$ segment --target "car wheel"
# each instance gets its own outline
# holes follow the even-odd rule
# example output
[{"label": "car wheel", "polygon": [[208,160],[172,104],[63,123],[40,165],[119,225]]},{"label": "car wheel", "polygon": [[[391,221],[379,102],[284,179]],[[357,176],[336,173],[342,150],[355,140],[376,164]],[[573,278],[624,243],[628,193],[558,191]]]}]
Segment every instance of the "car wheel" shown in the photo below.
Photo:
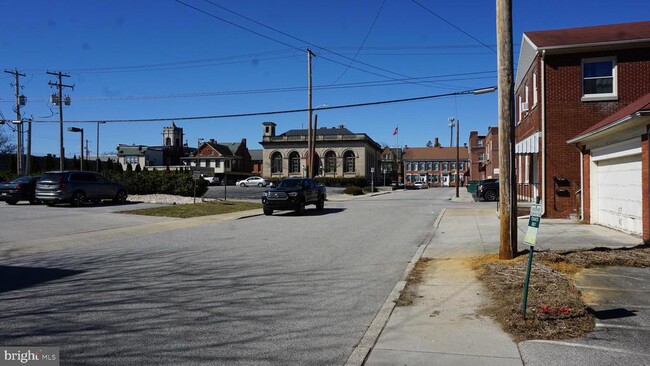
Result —
[{"label": "car wheel", "polygon": [[113,202],[118,203],[125,203],[127,199],[127,195],[126,191],[122,190],[120,190],[113,199]]},{"label": "car wheel", "polygon": [[258,183],[258,187],[263,187],[263,183]]},{"label": "car wheel", "polygon": [[246,186],[245,183],[240,183],[241,188],[242,187],[245,187]]},{"label": "car wheel", "polygon": [[324,206],[324,199],[321,195],[318,200],[316,204],[316,209],[319,210],[323,210]]},{"label": "car wheel", "polygon": [[301,201],[297,209],[296,208],[296,213],[301,216],[305,214],[306,209],[305,208],[305,202],[303,201]]},{"label": "car wheel", "polygon": [[71,205],[77,207],[78,207],[84,204],[86,198],[84,193],[82,192],[75,192],[72,197],[71,201]]},{"label": "car wheel", "polygon": [[484,199],[488,201],[496,201],[497,197],[497,195],[495,191],[491,190],[487,191],[486,191],[484,195]]},{"label": "car wheel", "polygon": [[46,204],[48,207],[52,207],[55,206],[56,202],[52,201],[47,201]]},{"label": "car wheel", "polygon": [[273,214],[273,209],[267,208],[265,208],[267,207],[263,208],[264,215],[265,215],[269,216]]},{"label": "car wheel", "polygon": [[33,196],[29,198],[29,202],[31,205],[35,205],[40,203],[42,202],[34,197],[36,196]]},{"label": "car wheel", "polygon": [[9,205],[16,205],[18,201],[16,200],[6,200],[6,203]]}]

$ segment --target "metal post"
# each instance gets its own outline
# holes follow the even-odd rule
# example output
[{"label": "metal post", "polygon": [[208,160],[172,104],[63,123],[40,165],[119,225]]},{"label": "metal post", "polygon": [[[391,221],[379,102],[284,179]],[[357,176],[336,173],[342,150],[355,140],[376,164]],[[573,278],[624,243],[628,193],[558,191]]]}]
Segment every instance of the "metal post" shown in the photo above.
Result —
[{"label": "metal post", "polygon": [[96,171],[99,172],[99,167],[100,165],[99,160],[100,162],[99,155],[99,140],[100,136],[99,131],[99,127],[100,123],[103,124],[107,122],[105,122],[97,121],[96,134],[97,134],[96,139],[97,137],[96,146]]},{"label": "metal post", "polygon": [[28,122],[27,141],[27,149],[25,167],[25,174],[28,175],[31,173],[31,145],[32,123],[32,119],[28,119],[27,122]]},{"label": "metal post", "polygon": [[84,146],[83,148],[84,142],[84,132],[83,128],[80,129],[81,134],[80,147],[80,159],[81,157],[80,164],[80,170],[83,171],[84,169]]},{"label": "metal post", "polygon": [[460,121],[457,119],[455,119],[456,123],[456,173],[455,186],[456,190],[455,195],[456,193],[456,198],[459,198],[459,188],[460,184],[459,179],[459,137]]}]

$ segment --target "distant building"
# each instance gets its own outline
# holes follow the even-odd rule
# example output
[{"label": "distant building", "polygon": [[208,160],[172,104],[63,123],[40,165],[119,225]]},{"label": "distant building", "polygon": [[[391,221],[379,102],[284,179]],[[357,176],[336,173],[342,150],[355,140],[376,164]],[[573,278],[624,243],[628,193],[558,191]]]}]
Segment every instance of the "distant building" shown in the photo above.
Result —
[{"label": "distant building", "polygon": [[170,127],[163,127],[162,141],[162,145],[157,146],[139,145],[133,144],[129,145],[120,143],[117,147],[117,161],[125,167],[128,163],[133,167],[139,164],[141,168],[148,167],[176,166],[180,164],[182,157],[187,155],[194,150],[183,145],[183,129],[177,127],[173,121]]},{"label": "distant building", "polygon": [[486,179],[486,156],[485,135],[479,135],[477,131],[470,131],[468,153],[470,162],[469,163],[469,180],[472,181]]},{"label": "distant building", "polygon": [[182,158],[183,165],[191,167],[194,170],[200,171],[204,174],[218,177],[223,181],[225,174],[236,175],[242,175],[249,176],[252,170],[251,157],[246,144],[247,140],[243,137],[240,143],[219,143],[215,140],[211,139],[200,144],[197,150],[191,153],[191,156]]},{"label": "distant building", "polygon": [[261,149],[256,149],[252,150],[249,150],[250,156],[251,156],[252,172],[255,175],[262,176],[263,174],[263,150]]},{"label": "distant building", "polygon": [[[445,147],[441,147],[436,140],[436,145],[431,147],[405,147],[403,155],[405,180],[407,184],[422,181],[426,182],[431,186],[456,186],[456,172],[459,176],[459,181],[461,185],[465,184],[467,180],[469,171],[469,157],[467,148]],[[459,157],[459,166],[456,165],[457,150]]]},{"label": "distant building", "polygon": [[[336,178],[371,178],[371,170],[375,170],[375,180],[381,176],[379,168],[380,157],[382,150],[381,146],[364,133],[353,133],[342,125],[331,128],[323,127],[316,129],[314,165],[315,176],[331,177]],[[265,177],[278,178],[307,176],[307,129],[291,130],[276,136],[276,124],[272,122],[263,122],[263,137],[260,143],[263,147],[263,173]]]},{"label": "distant building", "polygon": [[494,179],[499,178],[499,148],[498,131],[498,127],[488,127],[487,133],[485,137],[485,174],[487,179]]}]

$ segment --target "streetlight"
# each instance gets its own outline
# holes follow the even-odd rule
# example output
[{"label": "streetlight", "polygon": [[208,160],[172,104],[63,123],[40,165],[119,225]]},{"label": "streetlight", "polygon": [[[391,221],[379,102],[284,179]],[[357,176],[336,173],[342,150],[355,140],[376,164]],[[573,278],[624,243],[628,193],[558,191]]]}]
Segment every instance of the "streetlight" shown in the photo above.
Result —
[{"label": "streetlight", "polygon": [[460,197],[459,196],[459,188],[460,184],[459,179],[459,130],[460,122],[457,118],[453,117],[449,117],[449,121],[450,126],[456,125],[456,155],[455,178],[456,198]]},{"label": "streetlight", "polygon": [[99,172],[99,165],[100,167],[99,158],[99,126],[100,124],[104,124],[107,122],[103,121],[97,121],[96,134],[97,132],[96,151],[96,171]]},{"label": "streetlight", "polygon": [[70,132],[79,132],[81,133],[81,137],[80,142],[81,140],[80,149],[81,155],[80,166],[80,170],[83,170],[84,161],[83,154],[84,129],[82,128],[73,127],[69,127],[68,130]]}]

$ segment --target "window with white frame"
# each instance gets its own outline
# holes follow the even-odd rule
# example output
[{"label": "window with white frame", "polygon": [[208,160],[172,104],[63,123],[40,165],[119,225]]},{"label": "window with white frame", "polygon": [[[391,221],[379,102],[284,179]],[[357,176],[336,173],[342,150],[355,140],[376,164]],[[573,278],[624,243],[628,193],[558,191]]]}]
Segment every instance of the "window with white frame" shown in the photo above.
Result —
[{"label": "window with white frame", "polygon": [[602,57],[598,58],[590,58],[582,60],[582,100],[606,100],[617,99],[617,69],[615,57]]},{"label": "window with white frame", "polygon": [[517,117],[518,115],[517,121],[520,122],[521,122],[522,118],[522,98],[520,94],[518,97],[518,110]]},{"label": "window with white frame", "polygon": [[478,155],[478,161],[481,162],[485,161],[485,153],[481,152],[479,152]]},{"label": "window with white frame", "polygon": [[526,107],[521,109],[527,109],[523,112],[526,116],[530,107],[529,104],[529,84],[527,81],[525,84],[525,92],[524,101],[525,105],[523,106]]},{"label": "window with white frame", "polygon": [[537,83],[537,76],[536,71],[532,73],[533,85],[533,107],[537,105],[538,100]]},{"label": "window with white frame", "polygon": [[127,155],[124,157],[125,163],[126,164],[130,164],[134,166],[138,164],[139,160],[138,156],[132,155]]}]

